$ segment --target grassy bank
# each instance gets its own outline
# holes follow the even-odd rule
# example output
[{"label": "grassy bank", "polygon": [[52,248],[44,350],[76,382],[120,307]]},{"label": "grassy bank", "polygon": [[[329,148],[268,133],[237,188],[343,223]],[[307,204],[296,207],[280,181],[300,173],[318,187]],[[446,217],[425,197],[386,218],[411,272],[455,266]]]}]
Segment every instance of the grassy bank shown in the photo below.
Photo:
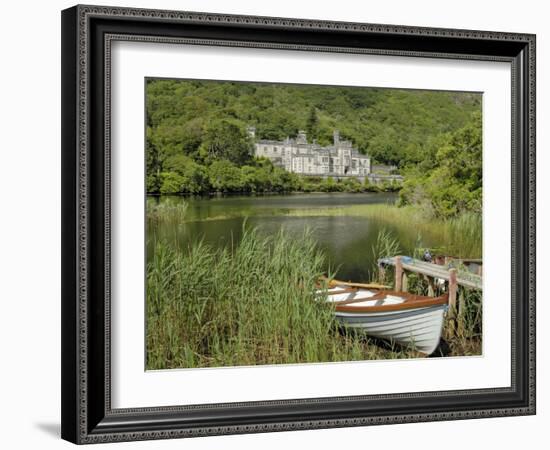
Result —
[{"label": "grassy bank", "polygon": [[291,216],[349,216],[366,217],[388,223],[407,231],[412,239],[416,239],[420,236],[429,234],[441,242],[440,251],[449,255],[465,258],[482,258],[482,219],[480,214],[472,213],[464,213],[454,218],[446,219],[435,219],[425,214],[419,209],[413,206],[399,207],[388,204],[373,204],[371,205],[354,205],[343,207],[316,209],[300,209],[290,210],[284,214]]},{"label": "grassy bank", "polygon": [[147,216],[147,220],[156,223],[164,222],[165,223],[178,224],[185,223],[186,219],[186,214],[188,206],[186,202],[182,201],[175,203],[164,202],[160,203],[148,198],[146,208]]},{"label": "grassy bank", "polygon": [[[246,227],[241,240],[222,248],[215,248],[198,241],[182,249],[163,241],[157,242],[147,269],[147,369],[161,369],[269,364],[324,362],[414,357],[416,353],[340,329],[334,318],[332,305],[316,301],[313,295],[316,279],[327,270],[327,263],[310,232],[298,238],[283,231],[269,237]],[[481,257],[481,217],[468,213],[455,219],[439,220],[430,219],[414,208],[379,204],[315,209],[293,209],[262,211],[261,215],[320,216],[348,215],[366,217],[392,224],[406,231],[413,242],[419,233],[435,234],[448,254],[468,258]],[[460,289],[464,307],[458,321],[445,324],[442,354],[454,356],[481,354],[481,293]],[[187,221],[187,205],[183,203],[148,203],[147,213],[149,224],[170,222],[177,224]],[[378,256],[391,256],[402,252],[396,237],[388,232],[383,232],[372,250]],[[409,276],[409,291],[426,296],[428,287],[425,280]],[[453,336],[448,333],[452,324],[458,330]],[[392,275],[388,272],[388,282],[393,281]]]},{"label": "grassy bank", "polygon": [[[413,243],[412,247],[418,247],[417,242],[423,235],[429,235],[440,244],[436,250],[447,255],[464,258],[482,258],[482,219],[481,214],[467,212],[451,219],[436,219],[414,206],[398,207],[392,204],[368,204],[340,207],[314,208],[295,208],[251,209],[245,213],[249,216],[277,216],[306,217],[329,216],[351,216],[368,218],[380,221],[391,225],[402,230],[404,235]],[[166,202],[158,204],[152,200],[147,203],[147,218],[152,221],[164,221],[180,223],[198,221],[202,222],[206,221],[223,220],[243,216],[242,211],[237,211],[233,214],[226,213],[199,219],[193,218],[186,214],[187,207],[185,202],[171,203]]]},{"label": "grassy bank", "polygon": [[273,236],[262,236],[253,230],[247,230],[238,246],[231,249],[215,249],[198,242],[185,251],[177,251],[162,243],[157,244],[154,257],[147,269],[147,369],[157,369],[266,364],[327,362],[406,357],[412,355],[401,348],[384,348],[373,344],[367,339],[347,334],[338,328],[334,319],[332,305],[317,301],[314,296],[315,282],[325,269],[323,255],[318,251],[310,234],[306,232],[301,239],[293,239],[283,232]]}]

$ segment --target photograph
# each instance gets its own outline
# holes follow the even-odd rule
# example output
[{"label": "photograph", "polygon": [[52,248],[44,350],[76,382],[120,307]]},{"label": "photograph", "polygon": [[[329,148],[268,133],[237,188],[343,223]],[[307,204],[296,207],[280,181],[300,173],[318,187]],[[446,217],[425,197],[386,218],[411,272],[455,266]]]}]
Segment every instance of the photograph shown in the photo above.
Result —
[{"label": "photograph", "polygon": [[[426,443],[425,434],[462,448],[489,444],[488,436],[520,448],[526,434],[509,432],[518,427],[535,437],[537,405],[536,288],[536,133],[538,33],[545,33],[541,16],[518,11],[495,18],[493,8],[469,4],[444,15],[434,1],[426,9],[403,1],[403,7],[340,5],[273,4],[271,10],[252,2],[249,10],[226,4],[138,5],[63,5],[54,35],[60,50],[60,84],[50,70],[49,100],[38,107],[58,105],[60,114],[39,114],[37,135],[47,135],[57,119],[61,158],[44,157],[41,146],[36,153],[44,179],[54,181],[58,172],[60,264],[45,264],[60,290],[60,305],[49,305],[49,313],[8,315],[43,321],[57,338],[46,346],[59,349],[49,373],[60,394],[60,437],[74,444],[133,442],[147,448],[147,441],[210,437],[219,442],[278,448],[295,439],[298,447],[316,442],[331,448],[343,441],[387,445],[389,428],[404,432],[398,444]],[[35,193],[13,199],[41,196],[44,183],[20,183],[29,159],[28,149],[21,149],[22,163],[7,166],[14,185]],[[51,201],[34,202],[27,221],[11,221],[50,244],[35,230]],[[27,280],[13,284],[23,292],[28,285],[29,253],[14,249]],[[27,358],[26,371],[33,376],[44,361]],[[26,114],[29,106],[16,95],[23,112],[8,108],[16,120]],[[38,302],[21,301],[16,304],[46,308],[39,291]]]},{"label": "photograph", "polygon": [[145,168],[144,187],[146,207],[145,370],[185,369],[266,365],[322,363],[436,357],[471,357],[483,355],[483,190],[482,93],[354,86],[273,83],[230,80],[173,79],[149,77],[145,79]]}]

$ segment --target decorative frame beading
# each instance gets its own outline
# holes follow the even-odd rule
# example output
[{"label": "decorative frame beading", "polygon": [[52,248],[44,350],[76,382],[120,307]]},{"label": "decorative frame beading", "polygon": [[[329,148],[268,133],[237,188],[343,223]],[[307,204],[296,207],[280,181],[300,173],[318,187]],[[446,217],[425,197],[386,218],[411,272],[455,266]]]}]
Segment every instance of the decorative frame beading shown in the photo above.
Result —
[{"label": "decorative frame beading", "polygon": [[[63,215],[62,374],[63,378],[62,419],[62,437],[76,443],[90,443],[322,428],[535,414],[535,35],[523,34],[294,19],[91,6],[77,6],[63,11],[63,131]],[[110,399],[110,85],[111,43],[117,40],[275,49],[393,55],[399,56],[506,61],[512,63],[512,198],[512,321],[512,385],[508,388],[311,399],[155,408],[112,410]],[[323,44],[290,43],[256,40],[161,36],[109,31],[109,21],[122,28],[129,23],[135,26],[155,23],[185,30],[186,26],[223,31],[236,26],[252,32],[266,30],[272,34],[294,31],[296,36],[312,31],[335,33],[342,40],[351,33],[375,44],[355,47]],[[352,409],[336,417],[318,406],[345,403],[351,400],[375,403],[384,400],[400,400],[410,412],[383,414],[371,410],[355,415]],[[208,411],[241,408],[272,408],[272,420],[244,421],[238,414],[228,423],[213,416],[208,424]],[[438,398],[454,397],[466,403],[480,394],[495,400],[481,408],[447,410],[436,402]],[[104,70],[102,103],[103,125],[99,126],[93,113],[98,74]],[[94,141],[95,146],[102,137],[103,156],[99,159],[90,146],[98,127],[101,133]],[[413,402],[428,398],[434,399],[435,410],[415,408]],[[200,412],[200,420],[173,420],[191,410]],[[405,49],[387,47],[389,38],[403,40]],[[285,409],[303,408],[303,414],[289,414],[286,421],[281,410]],[[102,341],[103,365],[100,370],[96,353]],[[449,41],[451,52],[440,51],[441,39]],[[101,271],[103,276],[99,298],[95,282]],[[90,399],[98,395],[98,386],[102,386],[101,404]],[[491,52],[474,51],[484,44]],[[508,403],[495,399],[508,394]],[[102,31],[91,29],[101,22]],[[98,239],[96,230],[103,230]]]}]

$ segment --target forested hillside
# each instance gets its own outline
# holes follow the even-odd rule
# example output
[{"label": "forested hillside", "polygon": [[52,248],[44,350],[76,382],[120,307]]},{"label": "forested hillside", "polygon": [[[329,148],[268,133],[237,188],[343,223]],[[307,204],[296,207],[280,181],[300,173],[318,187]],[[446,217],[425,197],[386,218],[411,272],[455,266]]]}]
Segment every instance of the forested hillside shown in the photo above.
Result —
[{"label": "forested hillside", "polygon": [[[255,126],[258,139],[282,139],[295,136],[300,129],[306,130],[310,142],[314,139],[323,146],[331,143],[333,130],[338,129],[342,138],[350,140],[360,152],[369,154],[374,162],[397,165],[409,180],[402,196],[403,203],[431,199],[430,182],[445,189],[449,195],[461,195],[481,187],[481,173],[476,170],[481,168],[481,94],[466,93],[347,87],[153,79],[147,81],[147,190],[152,193],[204,193],[208,191],[246,192],[344,189],[334,183],[315,183],[273,167],[266,161],[255,161],[251,156],[253,145],[246,132],[247,126]],[[461,202],[461,206],[444,208],[443,214],[454,214],[457,209],[469,209],[477,200],[477,194]],[[455,177],[458,185],[462,183],[462,176],[468,178],[467,186],[447,186],[447,176]],[[433,171],[442,164],[446,167],[431,178]],[[474,167],[452,168],[456,165],[473,164]],[[351,182],[354,190],[367,189]],[[454,161],[456,152],[465,153]]]}]

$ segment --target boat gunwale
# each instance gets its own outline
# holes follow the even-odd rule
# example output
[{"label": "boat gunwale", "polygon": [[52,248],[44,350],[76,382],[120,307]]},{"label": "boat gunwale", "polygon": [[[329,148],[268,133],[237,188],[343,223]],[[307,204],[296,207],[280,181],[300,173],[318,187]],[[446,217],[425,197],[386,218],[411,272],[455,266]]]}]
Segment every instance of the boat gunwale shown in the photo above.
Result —
[{"label": "boat gunwale", "polygon": [[[334,302],[336,312],[361,313],[367,313],[399,311],[411,309],[439,306],[448,304],[448,292],[438,297],[430,297],[417,295],[404,292],[400,292],[387,290],[382,290],[369,299],[356,299],[346,300],[339,302]],[[350,306],[356,303],[380,299],[386,295],[394,295],[402,298],[405,297],[405,301],[401,303],[396,304],[365,306]]]}]

